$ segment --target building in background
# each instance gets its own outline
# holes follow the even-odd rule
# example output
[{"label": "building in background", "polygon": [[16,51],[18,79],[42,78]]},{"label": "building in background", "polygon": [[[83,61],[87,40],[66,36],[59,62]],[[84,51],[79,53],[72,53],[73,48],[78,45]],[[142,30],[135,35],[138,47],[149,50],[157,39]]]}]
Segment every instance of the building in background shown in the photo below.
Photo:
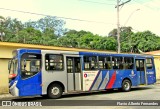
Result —
[{"label": "building in background", "polygon": [[154,57],[155,66],[156,70],[156,76],[157,80],[160,80],[160,50],[158,50],[159,51],[146,52],[143,54],[153,55]]},{"label": "building in background", "polygon": [[[71,48],[60,47],[48,46],[39,45],[27,44],[16,43],[4,42],[0,42],[0,94],[3,93],[8,93],[8,74],[9,76],[8,67],[8,61],[12,58],[12,54],[13,50],[15,50],[19,48],[23,48],[38,49],[56,50],[72,51],[94,51],[92,50],[83,49]],[[99,52],[98,50],[94,50],[95,52]],[[109,52],[109,53],[112,51],[103,51],[105,52]]]}]

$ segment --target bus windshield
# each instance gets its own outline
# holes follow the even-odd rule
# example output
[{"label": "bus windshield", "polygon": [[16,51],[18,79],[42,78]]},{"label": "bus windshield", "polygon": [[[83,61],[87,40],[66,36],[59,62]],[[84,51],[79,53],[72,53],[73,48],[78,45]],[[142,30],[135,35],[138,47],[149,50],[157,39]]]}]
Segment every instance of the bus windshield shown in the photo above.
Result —
[{"label": "bus windshield", "polygon": [[9,62],[9,78],[11,78],[11,79],[17,76],[18,69],[17,71],[18,64],[18,61],[15,59],[11,59]]},{"label": "bus windshield", "polygon": [[29,54],[24,54],[21,59],[21,75],[22,79],[26,79],[37,74],[40,70],[41,66],[41,55],[39,54],[31,54],[27,53]]}]

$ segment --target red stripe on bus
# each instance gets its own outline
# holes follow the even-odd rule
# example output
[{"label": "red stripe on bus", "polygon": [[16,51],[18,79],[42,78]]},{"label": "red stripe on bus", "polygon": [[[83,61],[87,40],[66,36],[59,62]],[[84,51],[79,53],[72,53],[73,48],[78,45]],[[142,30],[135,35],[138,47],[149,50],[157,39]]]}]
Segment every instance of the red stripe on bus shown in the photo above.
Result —
[{"label": "red stripe on bus", "polygon": [[112,76],[106,88],[107,89],[111,89],[112,88],[114,83],[115,83],[116,77],[116,71],[115,71]]}]

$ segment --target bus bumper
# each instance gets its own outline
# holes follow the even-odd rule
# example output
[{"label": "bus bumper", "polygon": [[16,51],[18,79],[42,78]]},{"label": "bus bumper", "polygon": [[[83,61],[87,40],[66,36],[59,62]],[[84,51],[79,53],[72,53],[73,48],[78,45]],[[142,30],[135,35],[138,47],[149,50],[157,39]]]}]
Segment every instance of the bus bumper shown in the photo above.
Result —
[{"label": "bus bumper", "polygon": [[17,87],[16,88],[17,82],[16,80],[13,85],[9,88],[9,93],[14,96],[19,96],[19,91]]}]

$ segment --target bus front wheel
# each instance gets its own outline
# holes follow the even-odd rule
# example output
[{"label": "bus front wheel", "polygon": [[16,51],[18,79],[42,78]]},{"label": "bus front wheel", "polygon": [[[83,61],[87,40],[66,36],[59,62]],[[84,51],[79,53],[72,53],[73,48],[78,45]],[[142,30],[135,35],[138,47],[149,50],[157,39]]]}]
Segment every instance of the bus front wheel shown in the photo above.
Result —
[{"label": "bus front wheel", "polygon": [[48,97],[53,99],[60,98],[62,95],[63,91],[61,85],[57,84],[51,84],[48,89],[48,94],[47,92]]},{"label": "bus front wheel", "polygon": [[127,92],[131,90],[131,82],[127,79],[125,79],[122,83],[122,91],[123,91]]}]

